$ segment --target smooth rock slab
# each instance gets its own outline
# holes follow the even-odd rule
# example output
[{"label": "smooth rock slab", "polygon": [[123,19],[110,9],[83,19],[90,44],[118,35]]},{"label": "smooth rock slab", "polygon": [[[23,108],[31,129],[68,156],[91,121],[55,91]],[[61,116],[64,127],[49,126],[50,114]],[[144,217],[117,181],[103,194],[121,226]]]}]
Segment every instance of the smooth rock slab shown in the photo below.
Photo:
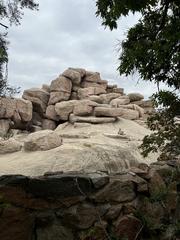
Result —
[{"label": "smooth rock slab", "polygon": [[104,123],[111,123],[116,121],[116,118],[110,117],[92,117],[94,116],[90,117],[92,116],[88,117],[84,117],[76,116],[74,114],[70,114],[69,121],[72,123],[78,122],[87,123],[99,124]]},{"label": "smooth rock slab", "polygon": [[62,145],[62,140],[56,132],[49,130],[42,130],[44,131],[39,131],[31,134],[27,136],[26,140],[25,138],[24,147],[25,151],[44,151],[52,149],[58,147]]}]

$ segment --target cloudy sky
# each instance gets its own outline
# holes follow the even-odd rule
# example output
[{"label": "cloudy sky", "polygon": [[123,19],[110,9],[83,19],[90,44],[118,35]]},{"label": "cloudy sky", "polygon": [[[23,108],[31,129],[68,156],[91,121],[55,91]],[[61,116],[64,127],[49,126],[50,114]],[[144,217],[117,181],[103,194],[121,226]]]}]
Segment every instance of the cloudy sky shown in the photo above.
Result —
[{"label": "cloudy sky", "polygon": [[9,53],[10,60],[9,67],[9,80],[12,85],[17,86],[21,86],[22,91],[27,88],[35,87],[39,87],[44,83],[48,83],[69,67],[80,67],[89,70],[101,72],[102,79],[105,79],[112,83],[117,83],[120,87],[124,87],[126,92],[142,92],[146,97],[150,96],[154,89],[156,90],[155,86],[139,81],[137,76],[124,77],[118,75],[117,69],[118,63],[118,42],[124,40],[128,28],[138,21],[138,16],[131,16],[121,19],[118,29],[112,32],[108,29],[104,29],[101,25],[101,20],[95,16],[96,9],[95,0],[39,0],[39,12],[26,10],[20,26],[12,26],[9,32],[9,42],[10,40]]}]

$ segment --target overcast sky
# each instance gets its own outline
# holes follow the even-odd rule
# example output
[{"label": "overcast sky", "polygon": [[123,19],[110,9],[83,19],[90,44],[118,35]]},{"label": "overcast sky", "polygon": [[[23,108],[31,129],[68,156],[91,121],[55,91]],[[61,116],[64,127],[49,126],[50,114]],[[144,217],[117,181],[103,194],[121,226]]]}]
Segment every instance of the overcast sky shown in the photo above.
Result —
[{"label": "overcast sky", "polygon": [[121,19],[118,29],[112,32],[101,25],[101,20],[95,16],[96,9],[95,4],[95,0],[39,0],[40,5],[38,12],[34,11],[26,10],[20,26],[11,27],[9,34],[9,39],[10,43],[9,50],[9,80],[12,85],[16,86],[20,86],[22,91],[27,88],[35,87],[39,87],[44,83],[48,84],[68,67],[80,67],[88,70],[100,72],[102,77],[112,83],[117,83],[120,87],[124,87],[126,93],[135,91],[143,93],[146,97],[150,96],[155,88],[153,85],[138,81],[138,76],[123,77],[118,75],[117,69],[118,63],[118,42],[123,40],[129,27],[137,22],[139,16],[131,16]]}]

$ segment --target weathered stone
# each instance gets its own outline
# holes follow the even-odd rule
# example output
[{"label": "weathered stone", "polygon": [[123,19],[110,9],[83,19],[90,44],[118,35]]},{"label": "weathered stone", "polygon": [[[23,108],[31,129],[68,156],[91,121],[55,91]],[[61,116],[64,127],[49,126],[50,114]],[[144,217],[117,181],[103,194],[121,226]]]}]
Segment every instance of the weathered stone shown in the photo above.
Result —
[{"label": "weathered stone", "polygon": [[74,115],[79,116],[86,116],[91,115],[93,111],[93,107],[88,105],[79,104],[75,106],[73,111]]},{"label": "weathered stone", "polygon": [[95,102],[88,100],[82,100],[78,101],[75,105],[73,110],[73,114],[77,116],[86,116],[91,115],[93,111],[93,107],[97,106],[98,104]]},{"label": "weathered stone", "polygon": [[138,93],[131,93],[129,94],[128,95],[130,99],[130,102],[139,101],[145,98],[144,97],[142,94]]},{"label": "weathered stone", "polygon": [[0,137],[5,137],[7,134],[10,128],[10,123],[11,121],[7,119],[0,119]]},{"label": "weathered stone", "polygon": [[58,134],[50,130],[45,130],[34,133],[33,133],[27,136],[24,143],[24,149],[27,151],[44,151],[52,149],[58,147],[62,144],[62,140],[58,135]]},{"label": "weathered stone", "polygon": [[121,105],[121,108],[124,108],[138,111],[139,115],[139,117],[143,117],[144,115],[144,109],[135,104],[129,104],[127,105]]},{"label": "weathered stone", "polygon": [[122,106],[120,105],[125,105],[130,103],[130,100],[128,96],[123,96],[112,100],[110,103],[111,106],[117,108]]},{"label": "weathered stone", "polygon": [[84,203],[74,206],[70,207],[69,209],[59,213],[61,218],[63,218],[63,224],[70,226],[73,228],[78,229],[87,229],[91,227],[99,218],[98,211],[95,206],[94,206],[91,204]]},{"label": "weathered stone", "polygon": [[29,213],[24,210],[25,209],[15,207],[7,206],[4,210],[1,216],[0,217],[0,239],[5,240],[31,240],[33,236],[33,228],[34,222],[33,224],[33,219]]},{"label": "weathered stone", "polygon": [[127,238],[129,240],[135,240],[138,235],[138,234],[143,226],[140,220],[133,216],[129,215],[121,217],[117,220],[117,221],[115,225],[115,229],[116,237],[121,238]]},{"label": "weathered stone", "polygon": [[95,72],[86,71],[86,75],[84,79],[84,81],[93,82],[100,82],[101,81],[100,74],[101,73]]},{"label": "weathered stone", "polygon": [[81,75],[78,71],[68,68],[70,69],[65,70],[62,74],[64,76],[68,78],[72,81],[73,84],[80,84],[81,80]]},{"label": "weathered stone", "polygon": [[55,239],[64,240],[74,240],[73,234],[71,230],[63,226],[62,226],[61,222],[56,221],[56,222],[52,224],[49,226],[38,228],[37,228],[36,232],[37,240],[51,240]]},{"label": "weathered stone", "polygon": [[119,179],[111,179],[109,184],[104,187],[104,188],[100,190],[95,194],[91,197],[97,202],[108,202],[106,201],[113,202],[120,202],[132,201],[135,197],[136,195],[134,191],[134,184],[130,181],[122,181]]},{"label": "weathered stone", "polygon": [[32,89],[25,90],[22,97],[26,100],[28,100],[32,102],[33,106],[33,110],[41,114],[43,114],[45,112],[46,108],[49,98],[49,93],[41,89],[35,88],[30,88]]},{"label": "weathered stone", "polygon": [[162,192],[165,191],[166,187],[165,183],[162,178],[156,171],[157,170],[151,169],[150,168],[149,175],[150,178],[149,183],[149,191],[151,195],[157,194]]},{"label": "weathered stone", "polygon": [[56,115],[55,106],[53,105],[49,105],[46,110],[46,114],[45,114],[48,119],[56,121],[59,121],[59,118],[57,114]]},{"label": "weathered stone", "polygon": [[88,173],[89,178],[90,177],[94,187],[97,189],[98,189],[104,186],[109,183],[109,176],[107,174],[103,173],[98,173],[98,172],[96,173]]},{"label": "weathered stone", "polygon": [[32,118],[32,103],[29,101],[22,99],[16,99],[16,110],[19,114],[22,121],[27,122],[29,122]]},{"label": "weathered stone", "polygon": [[127,119],[131,120],[135,120],[139,118],[139,112],[135,110],[129,109],[122,108],[124,109],[120,109],[122,110],[122,114],[121,117]]},{"label": "weathered stone", "polygon": [[95,107],[94,112],[95,116],[100,117],[100,116],[111,117],[119,117],[123,115],[123,110],[119,108],[111,108],[99,107]]},{"label": "weathered stone", "polygon": [[69,69],[71,69],[75,71],[80,73],[82,78],[86,75],[86,70],[82,68],[74,68],[70,67]]},{"label": "weathered stone", "polygon": [[92,82],[84,81],[81,83],[81,87],[86,88],[93,87],[97,87],[100,88],[98,87],[105,89],[106,89],[107,85],[103,83],[102,84],[100,83]]},{"label": "weathered stone", "polygon": [[28,89],[24,91],[23,96],[24,99],[29,100],[28,98],[30,97],[30,101],[31,101],[31,97],[33,98],[37,98],[41,100],[43,103],[47,104],[49,99],[49,93],[43,90],[44,89],[34,88],[30,88],[32,89]]},{"label": "weathered stone", "polygon": [[72,85],[72,84],[71,80],[65,77],[60,75],[59,77],[51,82],[50,89],[51,93],[52,91],[55,92],[60,92],[71,93]]},{"label": "weathered stone", "polygon": [[121,96],[121,94],[119,93],[109,93],[105,94],[101,94],[100,96],[103,104],[109,104],[111,101],[112,100]]},{"label": "weathered stone", "polygon": [[0,139],[0,154],[12,153],[15,152],[20,151],[22,147],[22,143],[19,142],[12,138],[11,138],[7,140],[3,140],[1,141]]},{"label": "weathered stone", "polygon": [[100,104],[102,104],[102,102],[103,102],[101,97],[100,96],[92,95],[87,98],[90,100],[96,102]]},{"label": "weathered stone", "polygon": [[62,92],[54,92],[56,91],[50,93],[50,98],[48,104],[48,105],[52,105],[62,101],[69,100],[70,98],[71,93],[60,91]]},{"label": "weathered stone", "polygon": [[66,206],[66,200],[69,201],[69,200],[74,198],[75,197],[83,197],[83,200],[92,190],[92,184],[89,177],[85,176],[86,175],[74,174],[76,175],[70,174],[59,174],[57,175],[53,175],[45,177],[37,178],[30,179],[28,187],[28,190],[33,196],[48,199],[46,198],[51,198],[58,199],[62,201],[64,198],[64,203]]},{"label": "weathered stone", "polygon": [[56,124],[55,121],[47,119],[43,119],[42,124],[42,129],[45,130],[49,129],[50,130],[54,130],[56,128]]},{"label": "weathered stone", "polygon": [[106,93],[106,90],[104,88],[100,87],[89,87],[87,88],[80,88],[78,91],[78,95],[79,99],[83,99],[87,98],[92,95],[98,95]]},{"label": "weathered stone", "polygon": [[117,205],[113,205],[108,211],[105,216],[105,218],[109,220],[113,220],[117,218],[119,216],[123,206],[122,204],[115,204]]},{"label": "weathered stone", "polygon": [[85,117],[75,116],[74,114],[70,114],[69,121],[72,123],[78,122],[87,123],[99,124],[104,123],[108,123],[115,122],[116,120],[116,118],[110,117]]},{"label": "weathered stone", "polygon": [[69,116],[73,111],[74,107],[77,103],[79,101],[75,100],[70,100],[72,101],[64,101],[56,104],[55,106],[55,110],[58,116],[61,120],[68,120]]},{"label": "weathered stone", "polygon": [[11,119],[13,117],[15,109],[16,109],[16,104],[15,100],[9,97],[5,98],[6,97],[0,97],[0,119]]}]

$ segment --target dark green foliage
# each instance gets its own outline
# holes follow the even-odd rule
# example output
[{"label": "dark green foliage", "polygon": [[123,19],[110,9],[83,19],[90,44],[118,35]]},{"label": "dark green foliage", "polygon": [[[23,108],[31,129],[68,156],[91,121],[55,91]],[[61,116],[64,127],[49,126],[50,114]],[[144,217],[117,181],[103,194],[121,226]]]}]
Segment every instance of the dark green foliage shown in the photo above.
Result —
[{"label": "dark green foliage", "polygon": [[[24,8],[28,8],[32,10],[38,8],[38,4],[33,0],[10,0],[6,1],[0,0],[0,19],[7,22],[11,25],[13,24],[18,25],[19,25],[23,14],[23,10]],[[7,84],[8,60],[8,48],[7,33],[8,26],[4,25],[1,21],[0,23],[1,30],[0,35],[0,96],[9,94],[11,95],[17,92],[18,92],[19,89],[18,89],[11,87]]]},{"label": "dark green foliage", "polygon": [[[140,12],[142,16],[139,21],[134,27],[130,28],[127,34],[127,38],[122,43],[122,52],[119,58],[120,62],[118,69],[121,75],[122,74],[128,75],[137,71],[142,80],[154,82],[158,87],[158,93],[154,94],[153,97],[158,112],[148,119],[148,127],[155,132],[149,136],[146,136],[141,147],[143,155],[146,156],[151,152],[156,152],[160,150],[162,153],[160,156],[161,159],[166,159],[180,154],[180,124],[176,124],[175,117],[180,115],[180,30],[180,0],[145,0],[141,1],[125,0],[120,1],[116,0],[97,0],[97,13],[103,20],[103,25],[110,27],[111,30],[117,28],[118,20],[121,16],[125,16],[132,12]],[[162,82],[172,89],[172,91],[160,91],[159,86]]]}]

